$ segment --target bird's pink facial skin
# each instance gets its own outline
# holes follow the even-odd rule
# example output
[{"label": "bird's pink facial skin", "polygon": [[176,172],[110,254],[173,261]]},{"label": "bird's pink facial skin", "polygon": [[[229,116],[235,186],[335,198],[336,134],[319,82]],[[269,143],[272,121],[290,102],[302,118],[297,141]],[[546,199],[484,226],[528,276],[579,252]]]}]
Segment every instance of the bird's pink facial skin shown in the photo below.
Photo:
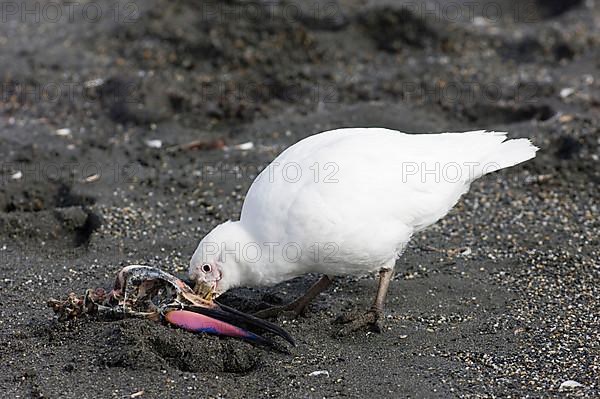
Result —
[{"label": "bird's pink facial skin", "polygon": [[195,292],[202,291],[207,291],[211,293],[214,299],[223,293],[223,292],[219,290],[219,282],[222,276],[221,274],[220,267],[215,263],[205,263],[196,265],[191,268],[190,278],[203,287],[197,287]]}]

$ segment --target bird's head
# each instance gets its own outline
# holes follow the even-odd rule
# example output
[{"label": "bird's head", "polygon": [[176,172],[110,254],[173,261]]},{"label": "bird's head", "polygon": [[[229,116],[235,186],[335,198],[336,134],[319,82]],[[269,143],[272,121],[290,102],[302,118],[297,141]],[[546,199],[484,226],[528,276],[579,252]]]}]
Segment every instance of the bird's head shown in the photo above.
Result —
[{"label": "bird's head", "polygon": [[229,289],[241,285],[241,266],[242,260],[238,249],[244,245],[242,241],[244,237],[238,222],[228,221],[216,227],[201,240],[190,261],[189,276],[192,281],[196,283],[196,291],[212,299],[217,297]]}]

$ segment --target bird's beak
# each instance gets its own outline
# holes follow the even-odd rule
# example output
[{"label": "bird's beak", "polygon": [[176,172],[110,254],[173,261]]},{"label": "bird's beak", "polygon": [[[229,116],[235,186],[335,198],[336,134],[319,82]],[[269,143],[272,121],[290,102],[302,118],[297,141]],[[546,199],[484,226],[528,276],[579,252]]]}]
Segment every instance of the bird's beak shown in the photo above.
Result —
[{"label": "bird's beak", "polygon": [[272,333],[279,336],[295,346],[294,340],[286,331],[274,324],[215,302],[213,307],[193,306],[186,306],[185,310],[171,310],[165,313],[164,316],[168,323],[188,331],[197,332],[202,332],[219,335],[241,338],[252,342],[269,346],[276,346],[274,341],[255,333],[245,330],[242,326],[249,328],[253,328]]},{"label": "bird's beak", "polygon": [[260,344],[271,346],[276,345],[273,341],[260,335],[246,330],[245,328],[251,328],[272,333],[279,336],[295,346],[294,340],[287,332],[278,326],[261,319],[213,301],[221,293],[216,291],[217,282],[211,283],[197,280],[193,290],[196,295],[212,303],[212,306],[187,306],[183,309],[172,310],[164,314],[165,319],[171,324],[183,329],[194,332],[202,332],[239,338]]}]

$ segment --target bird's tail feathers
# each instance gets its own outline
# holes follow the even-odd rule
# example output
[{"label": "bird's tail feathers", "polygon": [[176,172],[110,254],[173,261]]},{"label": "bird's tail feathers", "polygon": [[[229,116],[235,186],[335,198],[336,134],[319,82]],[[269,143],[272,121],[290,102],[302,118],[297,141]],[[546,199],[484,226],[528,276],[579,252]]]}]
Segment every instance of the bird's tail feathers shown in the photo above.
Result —
[{"label": "bird's tail feathers", "polygon": [[487,154],[483,160],[483,167],[481,170],[481,175],[493,172],[505,168],[513,166],[526,161],[535,157],[538,147],[534,146],[529,139],[522,138],[520,139],[512,139],[501,142],[491,153]]}]

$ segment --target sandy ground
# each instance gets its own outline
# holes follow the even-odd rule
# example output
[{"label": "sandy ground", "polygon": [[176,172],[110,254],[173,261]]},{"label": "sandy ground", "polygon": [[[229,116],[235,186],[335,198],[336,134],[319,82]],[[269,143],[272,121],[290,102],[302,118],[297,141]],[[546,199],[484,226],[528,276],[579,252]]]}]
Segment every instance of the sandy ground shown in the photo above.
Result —
[{"label": "sandy ground", "polygon": [[[115,2],[99,1],[77,5],[29,1],[3,2],[0,27],[2,90],[0,125],[0,391],[3,397],[81,398],[86,397],[281,397],[600,397],[600,275],[598,234],[600,85],[599,77],[600,9],[596,1],[557,1],[405,2],[399,1],[217,2],[136,0]],[[47,299],[90,287],[109,286],[120,266],[140,262],[182,275],[200,237],[221,221],[238,218],[244,194],[257,172],[287,145],[316,132],[341,126],[382,126],[412,132],[478,129],[508,130],[511,137],[529,137],[542,149],[534,161],[481,179],[446,218],[416,239],[398,264],[389,296],[384,333],[335,338],[333,320],[341,312],[369,305],[377,284],[373,276],[340,279],[298,320],[277,319],[299,342],[288,354],[264,350],[236,340],[196,335],[142,320],[57,322],[45,304]],[[288,301],[317,279],[308,275],[269,289],[236,289],[223,296],[223,302],[248,311]],[[559,388],[566,380],[577,380],[581,388]],[[200,139],[205,145],[189,150],[184,144]],[[235,145],[252,141],[253,149],[238,150]],[[162,148],[148,147],[147,140],[161,140]],[[328,375],[309,376],[317,370],[328,370]]]}]

